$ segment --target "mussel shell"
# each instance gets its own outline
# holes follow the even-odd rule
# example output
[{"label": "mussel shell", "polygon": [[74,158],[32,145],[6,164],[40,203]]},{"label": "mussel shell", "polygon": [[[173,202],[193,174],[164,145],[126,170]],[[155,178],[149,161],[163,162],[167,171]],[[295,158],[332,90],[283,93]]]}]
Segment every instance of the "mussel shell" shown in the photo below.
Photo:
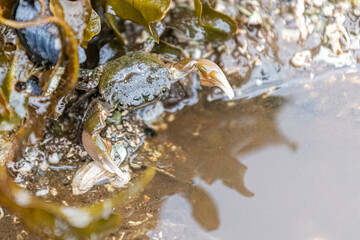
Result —
[{"label": "mussel shell", "polygon": [[39,79],[36,76],[32,75],[26,82],[22,81],[18,81],[15,85],[15,90],[18,92],[26,92],[33,96],[40,96],[42,95],[42,91]]},{"label": "mussel shell", "polygon": [[[25,48],[28,55],[31,60],[35,63],[55,65],[57,63],[60,52],[62,47],[59,29],[55,24],[51,23],[47,23],[47,24],[35,27],[30,27],[22,29],[17,29],[16,31],[19,37],[21,43]],[[32,20],[41,13],[41,6],[39,2],[34,0],[20,0],[14,5],[13,16],[14,20],[21,22],[24,22]],[[49,7],[49,1],[45,0],[47,7],[47,14],[51,15]]]},{"label": "mussel shell", "polygon": [[26,82],[27,89],[28,89],[30,94],[36,96],[40,96],[42,95],[42,91],[39,79],[35,76],[31,76]]}]

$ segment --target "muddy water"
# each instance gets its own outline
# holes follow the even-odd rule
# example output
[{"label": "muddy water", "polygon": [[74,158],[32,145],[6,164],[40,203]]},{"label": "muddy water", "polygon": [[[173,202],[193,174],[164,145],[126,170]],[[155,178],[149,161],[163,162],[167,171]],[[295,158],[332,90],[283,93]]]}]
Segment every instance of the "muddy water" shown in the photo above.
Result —
[{"label": "muddy water", "polygon": [[205,98],[201,97],[198,104],[188,107],[176,114],[175,118],[168,113],[167,119],[168,129],[160,132],[157,139],[161,142],[169,142],[180,147],[175,150],[182,153],[185,158],[174,158],[167,163],[172,176],[158,176],[148,191],[149,196],[163,200],[157,222],[147,234],[151,238],[172,239],[240,239],[354,239],[359,236],[360,212],[360,162],[359,157],[360,125],[360,81],[355,73],[344,75],[340,72],[337,76],[325,75],[319,77],[311,83],[298,84],[281,89],[267,97],[263,95],[252,99],[245,99],[234,102],[207,102]]}]

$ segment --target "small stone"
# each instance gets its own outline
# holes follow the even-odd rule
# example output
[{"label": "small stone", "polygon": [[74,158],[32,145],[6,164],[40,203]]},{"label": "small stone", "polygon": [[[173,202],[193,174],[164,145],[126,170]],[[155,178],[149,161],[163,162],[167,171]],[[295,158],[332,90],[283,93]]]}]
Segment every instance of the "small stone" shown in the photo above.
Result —
[{"label": "small stone", "polygon": [[50,193],[52,196],[56,196],[58,193],[56,188],[52,188],[50,191]]},{"label": "small stone", "polygon": [[80,150],[79,155],[82,159],[83,158],[87,156],[88,155],[86,151],[84,151]]},{"label": "small stone", "polygon": [[167,120],[169,121],[167,122],[173,122],[175,119],[175,114],[171,114],[169,115]]},{"label": "small stone", "polygon": [[64,154],[60,154],[55,152],[56,153],[51,154],[48,159],[49,163],[54,165],[58,164],[61,159],[63,155]]},{"label": "small stone", "polygon": [[48,194],[49,193],[49,189],[45,188],[47,189],[43,189],[36,192],[36,196],[43,196]]},{"label": "small stone", "polygon": [[134,159],[131,159],[129,163],[131,168],[136,169],[140,169],[143,165],[142,161],[137,160],[137,158],[132,158]]},{"label": "small stone", "polygon": [[13,219],[13,223],[16,224],[20,223],[20,221],[18,217],[14,216]]},{"label": "small stone", "polygon": [[20,174],[19,174],[15,177],[14,182],[16,183],[20,183],[24,181],[23,176]]},{"label": "small stone", "polygon": [[297,29],[282,29],[281,31],[281,35],[283,40],[289,42],[295,42],[299,40],[300,38],[300,31]]},{"label": "small stone", "polygon": [[341,54],[349,48],[351,40],[347,31],[343,25],[336,23],[334,23],[332,24],[327,25],[325,33],[331,46],[332,51],[336,54],[339,55]]},{"label": "small stone", "polygon": [[105,186],[108,192],[114,192],[115,191],[115,187],[110,184],[106,184]]},{"label": "small stone", "polygon": [[21,233],[23,235],[28,236],[28,232],[24,230],[22,230]]},{"label": "small stone", "polygon": [[40,164],[39,169],[42,171],[46,171],[48,169],[49,165],[46,161],[42,161]]},{"label": "small stone", "polygon": [[262,16],[261,18],[260,14],[256,11],[255,10],[249,18],[248,23],[250,25],[262,25],[263,23]]},{"label": "small stone", "polygon": [[324,0],[307,0],[306,3],[310,5],[314,5],[312,6],[317,7],[319,8],[320,7],[324,4]]},{"label": "small stone", "polygon": [[0,221],[4,216],[4,212],[2,208],[0,206]]},{"label": "small stone", "polygon": [[356,8],[353,9],[353,14],[357,17],[359,17],[360,15],[360,10]]},{"label": "small stone", "polygon": [[262,52],[265,48],[265,46],[263,45],[258,45],[257,47],[256,45],[256,49],[258,52]]},{"label": "small stone", "polygon": [[136,148],[136,143],[132,141],[130,143],[130,147],[132,148]]},{"label": "small stone", "polygon": [[150,197],[146,195],[143,196],[144,202],[148,202],[150,199]]},{"label": "small stone", "polygon": [[127,126],[127,131],[129,132],[133,132],[133,126],[129,124]]},{"label": "small stone", "polygon": [[73,148],[71,148],[68,153],[67,152],[66,158],[69,158],[75,155],[74,154],[75,149]]},{"label": "small stone", "polygon": [[311,64],[309,63],[311,60],[311,52],[308,50],[303,51],[297,52],[291,60],[291,64],[295,67],[309,66]]},{"label": "small stone", "polygon": [[333,14],[334,6],[332,5],[325,5],[324,7],[323,5],[322,11],[324,15],[324,16],[329,17],[331,17]]}]

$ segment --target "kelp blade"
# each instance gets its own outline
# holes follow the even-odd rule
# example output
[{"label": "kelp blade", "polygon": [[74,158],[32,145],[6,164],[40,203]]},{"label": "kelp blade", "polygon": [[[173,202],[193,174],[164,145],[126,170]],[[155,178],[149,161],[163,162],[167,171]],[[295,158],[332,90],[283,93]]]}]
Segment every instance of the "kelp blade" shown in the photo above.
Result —
[{"label": "kelp blade", "polygon": [[111,209],[121,206],[128,200],[142,191],[153,178],[155,174],[155,170],[149,167],[134,184],[119,193],[112,198],[88,207],[69,207],[61,206],[55,203],[46,202],[31,195],[28,191],[18,187],[6,173],[5,167],[0,167],[0,201],[3,206],[9,209],[23,220],[28,227],[34,230],[43,232],[49,236],[61,238],[71,238],[82,239],[96,235],[100,236],[114,230],[120,226],[122,222],[122,216],[118,214],[113,214]]},{"label": "kelp blade", "polygon": [[159,21],[164,18],[170,7],[171,0],[150,0],[146,1],[138,0],[106,0],[106,12],[111,14],[115,14],[119,17],[123,19],[132,21],[138,24],[143,26],[150,34],[156,42],[159,42],[159,37],[152,23]]}]

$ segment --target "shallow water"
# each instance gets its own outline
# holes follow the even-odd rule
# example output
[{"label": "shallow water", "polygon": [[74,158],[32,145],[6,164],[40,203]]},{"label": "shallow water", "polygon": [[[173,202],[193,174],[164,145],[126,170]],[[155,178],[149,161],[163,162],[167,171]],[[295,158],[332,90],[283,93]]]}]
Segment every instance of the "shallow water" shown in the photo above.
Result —
[{"label": "shallow water", "polygon": [[162,188],[164,201],[161,208],[157,227],[148,233],[150,238],[173,239],[188,239],[192,236],[203,239],[354,239],[359,236],[358,227],[360,223],[360,192],[358,186],[360,179],[359,143],[360,138],[359,119],[360,113],[359,80],[355,73],[346,75],[340,74],[334,76],[324,75],[311,84],[307,83],[296,85],[281,89],[267,97],[259,96],[253,99],[237,100],[236,104],[220,102],[207,103],[203,97],[197,105],[187,107],[182,111],[177,113],[175,119],[168,123],[168,130],[159,133],[159,139],[180,146],[186,160],[173,159],[175,166],[172,173],[177,179],[163,178],[161,183],[155,180],[151,188]]},{"label": "shallow water", "polygon": [[[147,236],[151,239],[308,239],[315,240],[338,239],[356,239],[359,234],[360,212],[358,205],[360,194],[358,187],[360,167],[358,142],[360,138],[360,105],[358,69],[329,69],[328,73],[318,74],[313,79],[300,78],[283,81],[271,82],[267,85],[251,86],[251,90],[234,101],[208,101],[205,90],[201,93],[197,104],[189,106],[175,113],[165,113],[164,122],[154,123],[154,127],[166,126],[164,130],[157,131],[158,136],[147,140],[148,144],[163,154],[158,158],[157,167],[161,170],[137,200],[125,211],[124,220],[128,227],[120,226],[115,239],[132,239]],[[0,227],[3,236],[10,236],[9,225],[19,233],[22,229],[21,225],[12,223],[10,218],[5,217]],[[263,86],[277,87],[271,94],[255,95],[267,90]],[[37,239],[36,233],[30,232],[26,239]],[[250,89],[245,84],[242,89]]]}]

